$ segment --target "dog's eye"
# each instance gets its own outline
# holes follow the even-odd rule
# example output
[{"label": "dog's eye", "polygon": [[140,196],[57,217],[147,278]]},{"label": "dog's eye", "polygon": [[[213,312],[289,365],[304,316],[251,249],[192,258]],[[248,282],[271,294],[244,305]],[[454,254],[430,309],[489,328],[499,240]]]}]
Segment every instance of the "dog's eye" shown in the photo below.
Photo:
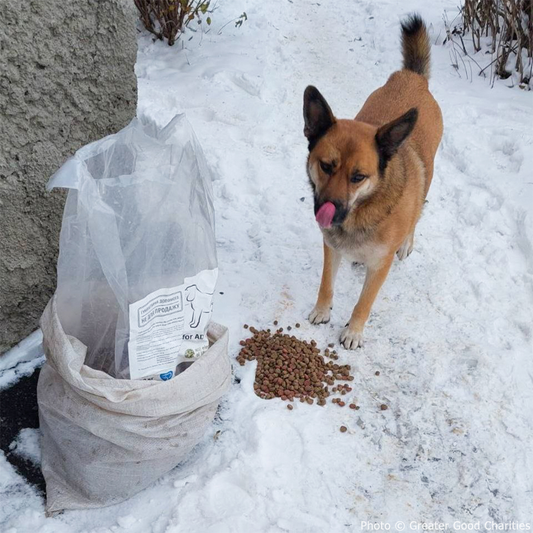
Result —
[{"label": "dog's eye", "polygon": [[351,176],[350,181],[353,183],[358,183],[364,180],[367,176],[360,174],[355,174]]},{"label": "dog's eye", "polygon": [[332,174],[333,170],[333,166],[330,164],[320,161],[320,166],[323,172],[327,174]]}]

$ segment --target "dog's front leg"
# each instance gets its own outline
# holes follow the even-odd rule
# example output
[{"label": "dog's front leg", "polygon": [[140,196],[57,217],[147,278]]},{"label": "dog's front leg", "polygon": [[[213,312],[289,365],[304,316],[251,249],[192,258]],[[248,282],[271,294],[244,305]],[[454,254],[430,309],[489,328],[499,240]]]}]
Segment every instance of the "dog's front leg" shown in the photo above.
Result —
[{"label": "dog's front leg", "polygon": [[350,321],[342,333],[340,339],[342,345],[348,349],[354,349],[363,345],[363,332],[365,324],[369,316],[372,306],[379,291],[386,278],[393,260],[393,254],[385,258],[377,265],[371,267],[367,266],[366,276],[363,288],[359,299],[352,314]]},{"label": "dog's front leg", "polygon": [[324,242],[324,261],[322,278],[319,291],[317,302],[314,309],[309,315],[309,319],[312,324],[319,324],[329,322],[332,303],[335,280],[341,260],[341,254],[331,248]]}]

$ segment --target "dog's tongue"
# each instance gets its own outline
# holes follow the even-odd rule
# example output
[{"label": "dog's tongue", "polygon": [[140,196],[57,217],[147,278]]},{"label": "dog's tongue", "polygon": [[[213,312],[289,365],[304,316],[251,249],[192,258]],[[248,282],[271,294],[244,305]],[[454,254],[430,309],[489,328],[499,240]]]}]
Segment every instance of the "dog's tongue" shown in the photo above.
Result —
[{"label": "dog's tongue", "polygon": [[320,226],[320,227],[324,228],[328,228],[330,227],[335,214],[335,209],[336,211],[335,205],[331,202],[325,202],[320,208],[316,214],[316,220]]}]

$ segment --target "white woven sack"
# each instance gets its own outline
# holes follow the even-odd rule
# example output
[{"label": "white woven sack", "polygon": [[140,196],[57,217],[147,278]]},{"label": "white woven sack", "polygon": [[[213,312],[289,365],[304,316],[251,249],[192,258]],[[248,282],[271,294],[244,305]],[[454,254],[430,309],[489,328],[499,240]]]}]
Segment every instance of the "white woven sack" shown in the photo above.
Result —
[{"label": "white woven sack", "polygon": [[226,327],[212,323],[208,331],[211,347],[186,371],[169,381],[151,381],[115,379],[84,364],[86,348],[77,338],[65,335],[58,318],[53,297],[44,312],[41,320],[46,358],[38,383],[38,398],[40,425],[43,436],[42,447],[42,468],[46,483],[48,515],[66,509],[86,509],[116,504],[132,496],[175,467],[199,441],[214,417],[220,398],[229,387],[231,379],[231,368],[227,354],[228,334]]}]

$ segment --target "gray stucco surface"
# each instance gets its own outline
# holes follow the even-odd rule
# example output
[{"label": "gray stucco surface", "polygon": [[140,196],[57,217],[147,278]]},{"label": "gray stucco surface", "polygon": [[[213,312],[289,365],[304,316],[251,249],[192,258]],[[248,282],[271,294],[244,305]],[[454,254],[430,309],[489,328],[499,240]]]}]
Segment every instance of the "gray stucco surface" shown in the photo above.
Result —
[{"label": "gray stucco surface", "polygon": [[55,287],[59,232],[64,200],[63,192],[46,193],[45,186],[47,180],[60,165],[81,146],[120,129],[132,119],[136,110],[136,78],[134,72],[136,57],[136,13],[132,0],[86,0],[82,2],[71,0],[0,0],[2,11],[0,25],[0,355],[38,327],[38,320]]}]

